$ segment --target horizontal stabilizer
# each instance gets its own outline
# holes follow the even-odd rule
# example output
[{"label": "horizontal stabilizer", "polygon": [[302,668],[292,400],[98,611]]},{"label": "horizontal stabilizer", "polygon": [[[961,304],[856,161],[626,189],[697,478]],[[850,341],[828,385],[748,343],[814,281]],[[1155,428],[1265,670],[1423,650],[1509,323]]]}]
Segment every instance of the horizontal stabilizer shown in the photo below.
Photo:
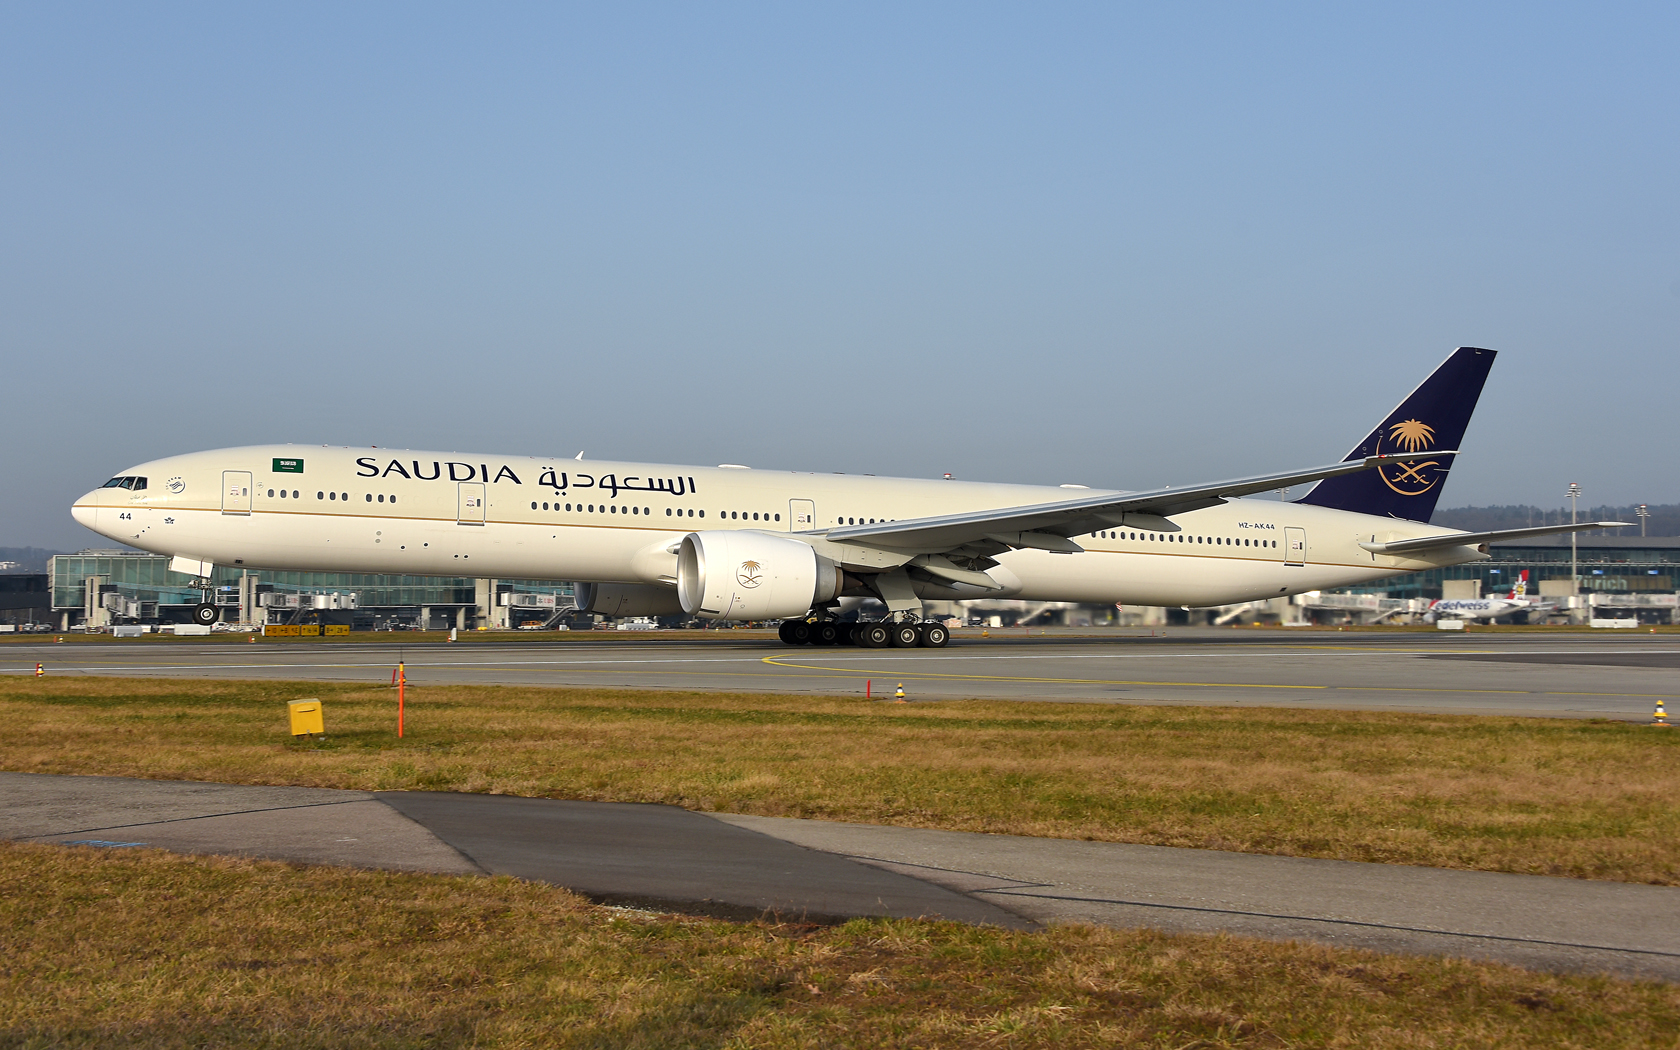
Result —
[{"label": "horizontal stabilizer", "polygon": [[1580,523],[1571,525],[1538,527],[1471,533],[1454,533],[1393,541],[1385,543],[1361,542],[1360,547],[1373,553],[1390,555],[1461,546],[1473,546],[1506,540],[1603,528],[1629,527],[1629,523],[1611,521]]}]

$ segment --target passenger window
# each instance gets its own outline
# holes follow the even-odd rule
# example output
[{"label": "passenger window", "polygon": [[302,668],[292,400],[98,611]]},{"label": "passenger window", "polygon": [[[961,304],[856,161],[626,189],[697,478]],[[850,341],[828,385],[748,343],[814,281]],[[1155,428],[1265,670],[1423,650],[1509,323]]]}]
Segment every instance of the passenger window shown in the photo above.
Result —
[{"label": "passenger window", "polygon": [[267,490],[267,498],[275,498],[275,490]]}]

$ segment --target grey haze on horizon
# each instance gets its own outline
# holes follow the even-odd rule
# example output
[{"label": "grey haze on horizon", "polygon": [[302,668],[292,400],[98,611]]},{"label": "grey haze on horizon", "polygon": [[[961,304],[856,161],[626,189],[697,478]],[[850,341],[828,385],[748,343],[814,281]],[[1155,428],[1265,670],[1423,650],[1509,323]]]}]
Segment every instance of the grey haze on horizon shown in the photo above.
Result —
[{"label": "grey haze on horizon", "polygon": [[1653,450],[1672,437],[1680,323],[1680,138],[1675,137],[1680,9],[1670,5],[975,5],[852,5],[834,9],[727,4],[408,6],[13,5],[0,12],[0,486],[0,544],[69,550],[104,542],[69,520],[72,499],[136,461],[208,447],[276,441],[629,459],[1138,488],[1334,462],[1456,345],[1502,351],[1441,505],[1557,504],[1575,480],[1592,506],[1680,500],[1680,474]]}]

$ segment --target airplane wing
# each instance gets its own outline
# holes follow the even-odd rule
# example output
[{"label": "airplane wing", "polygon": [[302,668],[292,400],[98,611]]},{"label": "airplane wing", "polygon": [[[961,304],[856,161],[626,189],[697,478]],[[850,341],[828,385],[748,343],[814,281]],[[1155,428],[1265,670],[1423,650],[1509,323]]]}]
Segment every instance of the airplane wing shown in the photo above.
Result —
[{"label": "airplane wing", "polygon": [[[1170,516],[1220,504],[1231,498],[1322,480],[1420,457],[1387,455],[1370,457],[1311,469],[1237,479],[1190,487],[1167,487],[1143,492],[1111,493],[1030,506],[1007,507],[931,517],[829,529],[825,537],[832,541],[930,553],[946,552],[969,543],[1000,544],[996,549],[1016,547],[1072,552],[1083,550],[1068,537],[1119,526],[1172,533],[1180,528],[1166,519]],[[1431,450],[1432,457],[1446,454]]]},{"label": "airplane wing", "polygon": [[1471,533],[1455,533],[1400,540],[1385,543],[1363,542],[1358,545],[1367,551],[1380,554],[1397,554],[1448,547],[1479,545],[1503,540],[1588,530],[1597,528],[1628,527],[1630,523],[1612,522],[1595,522]]}]

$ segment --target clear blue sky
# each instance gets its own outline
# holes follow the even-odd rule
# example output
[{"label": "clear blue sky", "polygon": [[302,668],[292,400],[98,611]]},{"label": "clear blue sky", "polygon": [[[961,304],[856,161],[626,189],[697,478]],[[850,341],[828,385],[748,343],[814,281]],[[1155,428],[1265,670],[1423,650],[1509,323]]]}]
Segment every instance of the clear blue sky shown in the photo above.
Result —
[{"label": "clear blue sky", "polygon": [[74,547],[95,541],[66,512],[72,498],[135,461],[202,448],[276,440],[621,458],[1130,487],[1189,482],[1337,460],[1428,370],[1461,343],[1503,351],[1442,504],[1558,503],[1571,480],[1594,502],[1680,501],[1673,456],[1680,314],[1680,6],[1660,5],[969,4],[224,5],[13,4],[0,11],[0,488],[0,544]]}]

